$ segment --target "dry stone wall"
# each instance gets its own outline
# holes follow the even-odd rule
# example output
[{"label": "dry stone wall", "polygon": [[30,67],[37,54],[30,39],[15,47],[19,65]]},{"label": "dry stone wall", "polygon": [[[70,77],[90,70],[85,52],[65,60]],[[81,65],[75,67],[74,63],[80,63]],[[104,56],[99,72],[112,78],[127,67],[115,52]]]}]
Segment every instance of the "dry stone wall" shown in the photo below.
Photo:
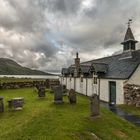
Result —
[{"label": "dry stone wall", "polygon": [[55,79],[57,80],[51,79],[48,80],[44,81],[46,80],[35,81],[21,82],[6,82],[0,83],[0,89],[11,89],[26,88],[37,87],[41,85],[47,87],[45,88],[50,88],[56,85],[57,85],[61,84],[59,82],[59,80]]},{"label": "dry stone wall", "polygon": [[129,84],[125,84],[127,85],[124,85],[124,98],[125,104],[129,105],[133,105],[137,107],[140,107],[140,85]]}]

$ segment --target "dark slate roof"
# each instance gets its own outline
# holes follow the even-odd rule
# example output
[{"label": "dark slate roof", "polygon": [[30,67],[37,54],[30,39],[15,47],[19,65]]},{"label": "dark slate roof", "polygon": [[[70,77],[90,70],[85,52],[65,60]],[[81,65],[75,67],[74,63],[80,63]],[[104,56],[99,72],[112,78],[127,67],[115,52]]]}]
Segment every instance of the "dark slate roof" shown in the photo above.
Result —
[{"label": "dark slate roof", "polygon": [[132,31],[130,27],[129,26],[126,32],[124,40],[121,44],[124,44],[129,41],[132,41],[136,43],[139,41],[136,41],[133,35]]},{"label": "dark slate roof", "polygon": [[94,69],[95,72],[101,72],[106,73],[108,69],[108,64],[102,63],[97,63],[93,62],[91,65]]},{"label": "dark slate roof", "polygon": [[129,26],[125,35],[124,41],[131,40],[135,40],[134,36],[133,35],[132,31],[130,27]]},{"label": "dark slate roof", "polygon": [[65,74],[69,74],[69,69],[67,68],[62,68],[62,72],[61,73],[65,75]]},{"label": "dark slate roof", "polygon": [[74,74],[75,66],[76,65],[72,65],[68,68],[70,73],[70,74]]},{"label": "dark slate roof", "polygon": [[[121,79],[128,79],[133,73],[136,69],[140,63],[140,50],[135,50],[137,51],[132,51],[132,53],[129,52],[124,52],[124,53],[117,55],[112,56],[98,59],[93,60],[81,63],[83,65],[88,65],[96,63],[102,63],[107,65],[108,66],[107,71],[104,76],[103,78],[107,78],[110,79],[108,78]],[[130,57],[124,57],[127,56],[128,56]],[[126,53],[127,53],[129,54],[127,55]],[[125,53],[125,55],[123,54]],[[131,57],[129,56],[131,55]]]},{"label": "dark slate roof", "polygon": [[80,69],[81,73],[89,73],[90,71],[91,65],[80,65]]}]

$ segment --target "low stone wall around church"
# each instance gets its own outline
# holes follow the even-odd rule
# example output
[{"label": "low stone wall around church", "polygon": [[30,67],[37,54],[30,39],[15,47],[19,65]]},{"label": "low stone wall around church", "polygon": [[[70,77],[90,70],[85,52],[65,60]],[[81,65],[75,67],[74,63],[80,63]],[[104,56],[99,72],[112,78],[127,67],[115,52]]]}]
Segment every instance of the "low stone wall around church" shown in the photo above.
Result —
[{"label": "low stone wall around church", "polygon": [[42,85],[46,87],[47,88],[51,88],[56,85],[59,85],[60,83],[58,79],[48,79],[44,80],[40,80],[32,81],[18,82],[6,82],[0,83],[0,89],[11,89],[26,88],[30,88],[35,87],[39,85]]},{"label": "low stone wall around church", "polygon": [[125,104],[129,105],[133,105],[137,107],[140,107],[140,85],[129,84],[125,84],[127,85],[124,85],[124,98]]},{"label": "low stone wall around church", "polygon": [[22,88],[33,87],[34,85],[34,83],[32,82],[4,82],[6,83],[1,83],[0,85],[0,89],[15,89]]}]

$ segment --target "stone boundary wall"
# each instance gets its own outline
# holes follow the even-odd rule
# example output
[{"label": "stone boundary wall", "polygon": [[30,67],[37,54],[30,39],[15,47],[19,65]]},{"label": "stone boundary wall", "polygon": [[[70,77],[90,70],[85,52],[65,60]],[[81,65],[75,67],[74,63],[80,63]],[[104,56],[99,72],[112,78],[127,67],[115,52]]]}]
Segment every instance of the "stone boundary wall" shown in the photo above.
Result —
[{"label": "stone boundary wall", "polygon": [[0,84],[0,89],[12,89],[25,88],[30,88],[34,86],[35,84],[35,82],[33,81],[29,81],[31,82],[5,82]]},{"label": "stone boundary wall", "polygon": [[33,81],[19,82],[6,82],[0,83],[0,89],[11,89],[26,88],[30,88],[35,87],[39,85],[45,86],[46,88],[50,88],[55,85],[59,85],[59,83],[60,85],[59,80],[48,79],[50,80],[45,80]]},{"label": "stone boundary wall", "polygon": [[137,107],[140,107],[140,85],[129,84],[125,84],[127,85],[124,85],[124,100],[125,104],[129,105],[133,105]]}]

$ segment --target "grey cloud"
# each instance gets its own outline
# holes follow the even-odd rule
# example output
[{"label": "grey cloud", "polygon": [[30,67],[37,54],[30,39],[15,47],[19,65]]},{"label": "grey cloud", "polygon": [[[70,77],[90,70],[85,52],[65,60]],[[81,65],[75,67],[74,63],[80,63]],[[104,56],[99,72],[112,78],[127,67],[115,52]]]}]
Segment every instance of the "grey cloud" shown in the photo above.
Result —
[{"label": "grey cloud", "polygon": [[79,10],[81,2],[81,0],[48,0],[48,9],[52,12],[58,13],[58,12],[62,14],[63,15],[67,15],[76,14]]},{"label": "grey cloud", "polygon": [[[103,48],[112,48],[120,46],[120,50],[121,48],[120,44],[122,40],[123,40],[127,25],[126,24],[127,20],[132,17],[134,17],[134,20],[138,19],[137,15],[140,13],[139,6],[137,6],[139,2],[138,0],[130,1],[126,0],[122,1],[110,0],[95,0],[96,6],[91,9],[88,9],[84,10],[84,16],[81,20],[77,26],[78,30],[74,30],[71,32],[66,33],[66,37],[72,45],[73,46],[77,47],[79,46],[81,50],[82,51],[86,51],[87,53],[92,50],[96,51],[100,48],[99,45]],[[82,27],[84,27],[79,29],[80,25]]]},{"label": "grey cloud", "polygon": [[[41,30],[42,28],[42,31],[47,30],[47,26],[46,28],[42,23],[46,22],[44,18],[44,10],[45,10],[41,5],[37,5],[36,2],[36,0],[29,0],[31,1],[23,0],[19,0],[21,1],[15,0],[6,0],[7,6],[11,8],[9,9],[13,10],[14,15],[10,15],[11,10],[8,15],[1,20],[0,25],[4,27],[5,28],[12,30],[15,30],[22,33],[23,32],[36,32]],[[13,19],[10,17],[13,16]]]},{"label": "grey cloud", "polygon": [[[88,8],[88,4],[86,8],[81,7],[84,0],[20,0],[1,0],[0,11],[0,45],[1,50],[0,53],[1,57],[7,57],[15,60],[24,66],[38,69],[43,70],[61,69],[61,67],[65,67],[70,65],[73,61],[74,56],[76,51],[80,52],[83,61],[87,60],[108,54],[114,53],[114,51],[120,52],[123,47],[119,44],[123,41],[125,32],[127,27],[126,23],[128,19],[132,17],[134,21],[132,28],[135,33],[140,32],[139,30],[140,4],[139,0],[96,0],[90,0],[96,4],[92,7]],[[138,44],[138,45],[140,49],[140,45]]]}]

